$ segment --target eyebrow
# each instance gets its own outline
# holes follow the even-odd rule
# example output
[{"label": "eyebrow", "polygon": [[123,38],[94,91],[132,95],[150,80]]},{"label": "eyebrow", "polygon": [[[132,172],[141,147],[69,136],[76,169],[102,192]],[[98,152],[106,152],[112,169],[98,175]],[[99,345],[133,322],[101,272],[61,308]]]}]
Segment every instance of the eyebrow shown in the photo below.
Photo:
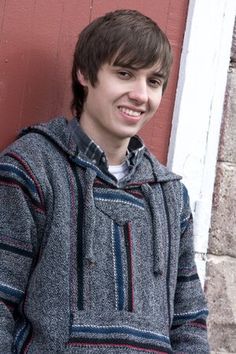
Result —
[{"label": "eyebrow", "polygon": [[160,72],[154,72],[150,75],[152,75],[156,77],[164,79],[165,77],[166,76],[162,73]]},{"label": "eyebrow", "polygon": [[[137,70],[144,69],[148,69],[148,67],[138,68],[134,66],[130,65],[116,65],[114,66],[118,66],[120,67],[129,69],[137,71]],[[164,74],[160,71],[162,70],[158,71],[154,70],[152,73],[152,75],[164,77]]]},{"label": "eyebrow", "polygon": [[[137,68],[133,66],[129,65],[115,64],[114,63],[110,65],[114,68],[118,68],[117,67],[119,68],[128,69],[132,70],[137,71],[143,68]],[[154,71],[150,73],[150,76],[153,76],[164,81],[166,79],[166,75],[163,72],[159,71]]]},{"label": "eyebrow", "polygon": [[[113,67],[118,67],[126,69],[130,69],[136,71],[140,70],[141,69],[146,69],[144,68],[139,68],[129,65],[115,64],[117,65],[112,64]],[[165,76],[161,71],[155,71],[151,72],[151,75],[153,75],[157,77],[162,78],[163,78],[164,80]]]}]

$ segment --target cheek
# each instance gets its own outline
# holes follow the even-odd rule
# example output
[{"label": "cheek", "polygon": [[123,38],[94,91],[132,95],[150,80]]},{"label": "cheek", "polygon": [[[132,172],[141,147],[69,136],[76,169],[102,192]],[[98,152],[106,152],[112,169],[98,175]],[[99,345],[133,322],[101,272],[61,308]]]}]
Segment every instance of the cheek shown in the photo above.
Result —
[{"label": "cheek", "polygon": [[152,103],[152,110],[156,111],[158,108],[161,102],[162,96],[161,92],[160,94],[159,94],[153,98]]},{"label": "cheek", "polygon": [[90,108],[90,109],[95,111],[99,109],[102,105],[103,97],[104,97],[102,93],[101,94],[97,91],[93,90],[94,91],[90,91],[88,96],[87,98],[87,102]]}]

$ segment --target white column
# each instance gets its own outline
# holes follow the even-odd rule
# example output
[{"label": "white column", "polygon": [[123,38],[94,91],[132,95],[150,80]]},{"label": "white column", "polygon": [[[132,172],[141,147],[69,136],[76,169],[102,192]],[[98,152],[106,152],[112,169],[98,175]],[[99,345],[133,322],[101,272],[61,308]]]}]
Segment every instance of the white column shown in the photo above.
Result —
[{"label": "white column", "polygon": [[190,0],[179,76],[174,112],[168,159],[168,167],[173,171],[183,176],[183,180],[189,191],[194,218],[194,230],[196,258],[199,273],[203,284],[205,274],[205,261],[208,244],[208,236],[210,224],[213,191],[221,122],[226,84],[227,74],[230,58],[230,53],[236,9],[236,0]]}]

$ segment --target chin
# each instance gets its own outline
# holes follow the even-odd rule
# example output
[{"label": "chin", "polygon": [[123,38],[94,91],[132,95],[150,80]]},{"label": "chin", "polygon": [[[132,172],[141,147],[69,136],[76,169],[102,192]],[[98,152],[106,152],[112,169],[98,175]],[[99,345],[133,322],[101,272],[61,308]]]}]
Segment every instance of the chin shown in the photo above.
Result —
[{"label": "chin", "polygon": [[127,132],[120,135],[120,138],[123,139],[129,139],[136,135],[138,132],[139,131],[134,131],[132,132]]}]

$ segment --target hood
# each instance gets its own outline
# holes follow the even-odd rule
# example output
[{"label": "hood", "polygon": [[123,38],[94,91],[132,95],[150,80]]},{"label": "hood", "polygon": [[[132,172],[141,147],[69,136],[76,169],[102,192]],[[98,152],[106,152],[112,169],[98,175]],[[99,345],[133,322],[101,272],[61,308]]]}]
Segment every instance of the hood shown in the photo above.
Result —
[{"label": "hood", "polygon": [[[87,157],[79,151],[71,129],[69,121],[63,117],[58,117],[48,122],[35,125],[23,129],[20,135],[21,136],[31,133],[37,133],[42,135],[53,144],[57,145],[58,148],[68,155],[69,159],[77,165],[79,165],[85,168],[90,168],[96,172],[97,176],[114,184],[115,182],[109,178],[96,166]],[[156,159],[154,155],[150,153],[144,145],[136,160],[136,164],[131,174],[125,178],[119,186],[121,188],[128,184],[133,185],[158,183],[181,179],[181,177],[175,174],[170,171]],[[133,141],[138,137],[132,137]]]},{"label": "hood", "polygon": [[[78,213],[78,232],[84,240],[85,249],[83,251],[84,257],[92,264],[97,263],[94,254],[94,243],[96,238],[95,221],[95,208],[93,192],[94,181],[98,177],[109,184],[122,189],[128,189],[139,186],[150,210],[151,219],[153,232],[152,231],[153,245],[153,273],[161,276],[164,272],[164,247],[165,243],[164,238],[168,236],[159,231],[163,222],[159,209],[162,207],[160,203],[164,204],[166,214],[167,224],[170,223],[168,210],[168,206],[165,200],[165,194],[163,190],[163,186],[166,182],[178,180],[182,178],[171,172],[154,157],[143,144],[137,151],[137,155],[135,159],[135,163],[130,170],[128,175],[118,182],[107,174],[102,171],[89,160],[85,154],[81,154],[76,143],[71,125],[65,118],[59,117],[49,122],[29,127],[22,131],[21,136],[26,134],[33,133],[41,134],[53,144],[54,144],[66,154],[71,162],[75,177],[79,196],[82,203],[83,216],[81,220],[81,213]],[[84,173],[83,178],[78,177],[80,172],[76,169],[76,165],[83,167]],[[162,195],[161,201],[157,200],[156,193],[154,190],[153,185],[157,188]],[[140,146],[140,139],[134,136],[132,139],[139,139]],[[84,186],[80,185],[83,179]],[[132,145],[137,145],[134,140]]]},{"label": "hood", "polygon": [[22,136],[31,133],[37,133],[42,135],[54,144],[58,146],[61,150],[70,156],[74,156],[76,153],[76,145],[73,141],[70,130],[68,128],[68,120],[63,117],[59,117],[47,122],[38,124],[30,126],[25,128],[21,130],[20,136]]}]

